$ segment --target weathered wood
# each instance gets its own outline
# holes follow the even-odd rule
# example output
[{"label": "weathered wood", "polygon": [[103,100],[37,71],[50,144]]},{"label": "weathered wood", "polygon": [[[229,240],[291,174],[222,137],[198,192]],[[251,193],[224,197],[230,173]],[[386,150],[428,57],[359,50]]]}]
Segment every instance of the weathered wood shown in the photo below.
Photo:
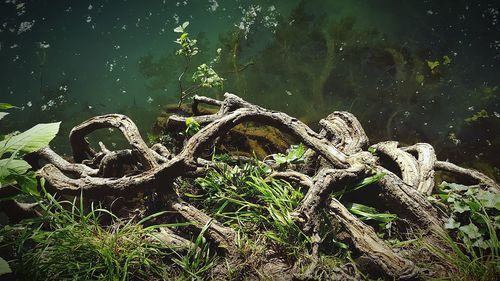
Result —
[{"label": "weathered wood", "polygon": [[360,254],[358,262],[363,264],[365,269],[376,276],[383,276],[390,279],[405,280],[413,279],[417,274],[417,269],[411,261],[403,258],[394,252],[379,238],[373,228],[363,223],[352,214],[336,199],[332,198],[328,205],[330,213],[347,233],[346,238],[351,243]]},{"label": "weathered wood", "polygon": [[348,112],[340,111],[335,111],[324,119],[321,119],[319,123],[323,129],[327,132],[326,136],[332,143],[332,145],[336,147],[348,155],[359,152],[367,148],[369,141],[360,123],[355,116]]},{"label": "weathered wood", "polygon": [[419,177],[420,173],[419,167],[416,159],[410,154],[398,148],[398,142],[394,141],[387,141],[385,142],[381,142],[371,146],[377,150],[377,153],[380,153],[388,157],[397,164],[400,169],[402,176],[403,181],[407,184],[417,189],[421,181]]},{"label": "weathered wood", "polygon": [[432,192],[434,188],[435,184],[434,173],[435,175],[434,169],[437,158],[434,149],[430,144],[424,143],[418,143],[409,147],[401,148],[405,151],[412,152],[416,152],[418,156],[417,160],[419,168],[419,184],[417,190],[423,194],[429,196]]},{"label": "weathered wood", "polygon": [[493,180],[477,170],[464,168],[452,163],[445,161],[435,161],[435,169],[452,173],[459,176],[465,177],[471,179],[477,183],[481,183],[486,185],[488,189],[493,192],[498,193],[500,192],[500,186]]},{"label": "weathered wood", "polygon": [[229,252],[235,253],[235,240],[237,236],[235,231],[228,227],[222,226],[222,224],[217,221],[191,205],[179,198],[176,200],[171,202],[169,205],[172,209],[176,211],[186,219],[190,222],[193,222],[196,227],[200,229],[208,225],[207,232],[210,237],[219,244],[220,247],[225,248]]},{"label": "weathered wood", "polygon": [[70,133],[70,142],[73,152],[74,159],[76,162],[80,162],[89,157],[95,156],[95,152],[89,148],[89,144],[85,137],[97,129],[110,128],[116,128],[121,131],[131,146],[140,161],[143,165],[145,170],[148,170],[158,165],[157,164],[154,157],[140,135],[139,131],[133,121],[129,118],[120,114],[109,114],[92,118],[73,128]]}]

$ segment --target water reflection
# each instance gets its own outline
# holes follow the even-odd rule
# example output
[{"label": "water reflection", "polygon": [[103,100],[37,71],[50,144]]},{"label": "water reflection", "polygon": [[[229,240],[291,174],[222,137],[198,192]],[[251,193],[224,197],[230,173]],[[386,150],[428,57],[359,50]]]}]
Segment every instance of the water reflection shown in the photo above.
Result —
[{"label": "water reflection", "polygon": [[[79,1],[47,0],[33,1],[7,0],[0,4],[0,59],[2,63],[0,82],[1,100],[25,108],[2,120],[2,130],[24,129],[38,122],[63,120],[63,136],[70,127],[93,115],[116,112],[127,114],[138,123],[145,135],[165,104],[176,103],[179,95],[177,80],[184,64],[183,58],[175,55],[176,50],[174,27],[188,20],[190,37],[197,39],[200,53],[194,57],[184,82],[188,85],[197,65],[212,61],[216,49],[221,48],[220,61],[213,67],[224,79],[224,90],[210,89],[200,93],[219,97],[223,91],[231,91],[253,102],[290,113],[312,124],[334,110],[349,110],[359,118],[372,140],[396,139],[409,143],[423,141],[433,143],[442,159],[445,155],[457,163],[466,162],[498,177],[499,127],[498,71],[500,66],[499,11],[495,1],[376,1],[239,1]],[[60,147],[67,141],[61,136],[55,143]]]}]

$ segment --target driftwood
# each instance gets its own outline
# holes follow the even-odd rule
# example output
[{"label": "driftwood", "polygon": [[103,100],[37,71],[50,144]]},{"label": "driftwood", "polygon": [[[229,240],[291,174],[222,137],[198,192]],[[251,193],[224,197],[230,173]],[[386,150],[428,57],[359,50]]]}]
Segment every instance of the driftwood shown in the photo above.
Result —
[{"label": "driftwood", "polygon": [[[392,141],[371,145],[378,152],[373,154],[366,151],[369,141],[360,123],[352,114],[345,112],[335,112],[319,122],[322,128],[318,134],[298,119],[251,104],[232,94],[226,93],[224,101],[195,96],[193,100],[193,112],[198,113],[197,105],[203,103],[220,107],[218,113],[192,117],[204,127],[185,142],[182,150],[175,156],[159,143],[149,148],[141,137],[135,124],[126,116],[115,114],[94,117],[77,126],[71,131],[70,140],[75,163],[70,163],[48,148],[43,148],[37,155],[49,163],[37,171],[38,175],[44,177],[49,187],[60,193],[77,194],[81,192],[95,196],[124,194],[131,195],[141,191],[153,190],[169,199],[165,208],[174,211],[200,229],[208,225],[206,234],[230,255],[237,255],[235,248],[236,233],[181,199],[173,189],[174,181],[180,177],[193,177],[204,173],[211,161],[201,159],[220,137],[239,124],[249,122],[272,126],[295,138],[309,149],[306,153],[306,163],[293,171],[275,172],[270,176],[284,179],[307,188],[307,194],[292,215],[297,223],[310,237],[318,237],[318,223],[316,217],[321,209],[325,209],[343,230],[345,242],[350,243],[358,254],[358,261],[363,270],[386,278],[403,280],[417,278],[418,270],[414,263],[394,251],[378,237],[374,229],[355,217],[338,201],[328,196],[345,184],[355,182],[375,173],[386,174],[377,184],[378,199],[391,211],[411,224],[425,231],[440,230],[442,223],[438,213],[426,198],[434,189],[434,170],[443,170],[475,180],[491,190],[498,191],[499,187],[497,183],[479,172],[462,168],[448,162],[438,161],[431,145],[422,143],[400,148],[398,142]],[[110,151],[101,145],[101,152],[93,151],[85,137],[95,130],[104,128],[118,128],[130,144],[131,150]],[[191,247],[188,241],[172,231],[164,230],[160,234],[162,240],[181,248]],[[186,117],[170,116],[168,128],[185,128]],[[393,171],[381,166],[378,156],[391,160],[399,170]],[[313,248],[313,254],[317,254],[317,243]]]}]

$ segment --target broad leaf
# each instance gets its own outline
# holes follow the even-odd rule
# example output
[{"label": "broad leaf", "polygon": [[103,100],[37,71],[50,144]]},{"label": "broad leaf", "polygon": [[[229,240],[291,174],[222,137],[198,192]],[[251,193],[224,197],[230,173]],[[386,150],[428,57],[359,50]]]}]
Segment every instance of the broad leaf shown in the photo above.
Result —
[{"label": "broad leaf", "polygon": [[447,229],[455,229],[460,227],[460,222],[455,221],[454,217],[450,216],[444,226]]},{"label": "broad leaf", "polygon": [[12,104],[4,103],[0,103],[0,109],[7,109],[14,108],[17,106],[10,105]]},{"label": "broad leaf", "polygon": [[466,211],[470,211],[470,207],[463,201],[454,201],[452,207],[453,212],[464,213]]},{"label": "broad leaf", "polygon": [[485,208],[494,208],[498,210],[500,210],[500,194],[495,194],[487,191],[483,191],[481,190],[477,196],[477,198],[480,202]]},{"label": "broad leaf", "polygon": [[0,182],[5,178],[10,175],[15,174],[20,174],[18,175],[24,174],[27,170],[31,168],[31,167],[26,161],[18,159],[14,159],[8,158],[10,159],[0,159]]},{"label": "broad leaf", "polygon": [[0,112],[0,120],[4,118],[5,116],[9,114],[10,113],[4,112]]},{"label": "broad leaf", "polygon": [[470,224],[463,226],[459,227],[459,230],[463,232],[465,234],[472,240],[481,237],[481,235],[479,232],[479,228],[471,222]]},{"label": "broad leaf", "polygon": [[4,153],[12,153],[18,151],[22,151],[28,153],[36,151],[48,145],[51,140],[55,137],[59,130],[60,124],[62,122],[57,122],[55,123],[39,124],[24,132],[7,139],[0,142],[0,151]]},{"label": "broad leaf", "polygon": [[13,272],[12,271],[10,268],[10,267],[6,260],[0,257],[0,276],[9,273]]}]

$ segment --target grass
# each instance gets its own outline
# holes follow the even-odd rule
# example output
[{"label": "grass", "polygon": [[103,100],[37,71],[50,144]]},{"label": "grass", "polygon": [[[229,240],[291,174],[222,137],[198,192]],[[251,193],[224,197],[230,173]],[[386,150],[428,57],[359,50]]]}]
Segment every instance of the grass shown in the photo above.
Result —
[{"label": "grass", "polygon": [[301,190],[282,180],[278,180],[268,177],[268,173],[262,165],[244,164],[241,169],[237,166],[218,170],[213,170],[204,177],[196,180],[201,190],[201,194],[195,195],[190,195],[191,198],[199,201],[205,211],[210,215],[224,223],[255,238],[251,233],[257,232],[261,234],[292,256],[296,256],[304,252],[306,246],[310,243],[310,239],[295,223],[292,218],[291,213],[298,205],[304,195]]},{"label": "grass", "polygon": [[[161,266],[161,258],[169,253],[167,249],[149,242],[145,238],[149,237],[153,232],[144,230],[141,225],[128,221],[122,221],[105,209],[97,209],[92,206],[90,211],[84,212],[83,202],[58,201],[46,193],[46,203],[42,204],[43,214],[40,218],[24,221],[20,224],[13,227],[4,229],[3,233],[7,241],[11,242],[15,250],[14,270],[21,279],[34,280],[123,280],[135,279],[144,280],[152,276],[161,278],[167,274],[166,267]],[[108,227],[101,226],[100,221],[105,216],[112,219],[112,224]]]},{"label": "grass", "polygon": [[432,280],[455,280],[480,281],[495,280],[500,274],[500,245],[496,231],[490,219],[487,215],[482,215],[487,225],[487,232],[489,233],[490,241],[485,249],[475,247],[469,242],[459,243],[446,232],[436,233],[439,238],[444,242],[444,248],[433,244],[422,239],[422,246],[428,250],[446,264],[451,270],[444,276]]},{"label": "grass", "polygon": [[[203,237],[204,231],[199,234],[195,242],[195,247],[186,253],[179,253],[156,240],[156,229],[166,225],[152,225],[144,228],[142,225],[159,214],[154,214],[138,222],[134,219],[124,220],[120,219],[105,209],[96,208],[92,205],[88,211],[84,210],[83,201],[80,196],[80,202],[72,201],[58,201],[46,192],[42,205],[42,216],[35,219],[25,220],[16,225],[3,227],[0,234],[6,246],[13,248],[13,259],[9,261],[16,277],[20,280],[159,280],[184,278],[187,279],[198,278],[213,265],[213,260]],[[111,221],[105,226],[101,225],[104,220]]]}]

